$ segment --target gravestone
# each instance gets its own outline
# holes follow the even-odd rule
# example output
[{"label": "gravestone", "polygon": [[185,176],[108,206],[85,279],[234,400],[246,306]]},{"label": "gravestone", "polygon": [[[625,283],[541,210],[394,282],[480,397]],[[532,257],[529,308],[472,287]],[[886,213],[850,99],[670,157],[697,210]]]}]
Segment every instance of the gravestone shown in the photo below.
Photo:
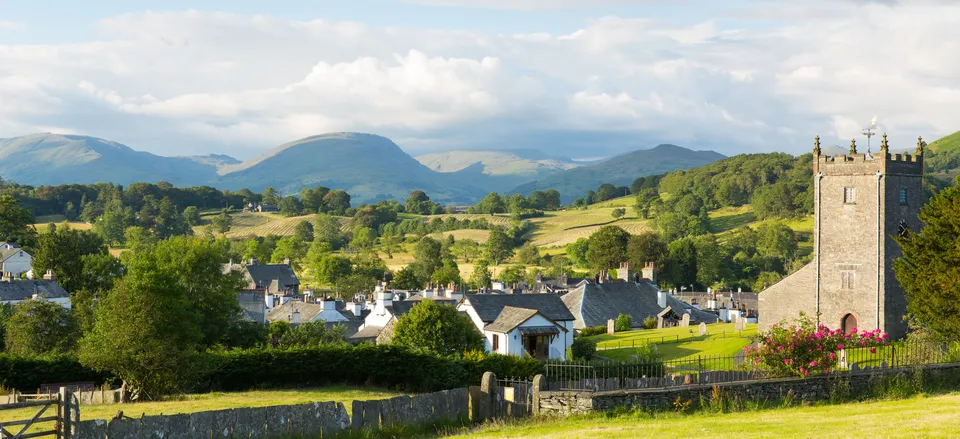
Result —
[{"label": "gravestone", "polygon": [[607,323],[607,334],[612,336],[615,332],[615,320],[613,319],[609,319]]},{"label": "gravestone", "polygon": [[707,333],[707,327],[705,322],[701,322],[699,326],[699,335],[701,336],[705,336]]},{"label": "gravestone", "polygon": [[690,315],[689,313],[685,313],[682,317],[680,323],[680,327],[689,327],[690,321]]},{"label": "gravestone", "polygon": [[743,331],[745,326],[746,320],[745,318],[741,316],[737,316],[736,321],[736,330],[739,331]]}]

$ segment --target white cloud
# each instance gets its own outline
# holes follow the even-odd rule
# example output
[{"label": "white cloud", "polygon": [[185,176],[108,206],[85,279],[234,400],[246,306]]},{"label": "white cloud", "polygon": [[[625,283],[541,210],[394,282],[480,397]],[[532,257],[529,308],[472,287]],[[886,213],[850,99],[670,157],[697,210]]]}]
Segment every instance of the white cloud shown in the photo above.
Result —
[{"label": "white cloud", "polygon": [[436,6],[464,7],[488,9],[515,10],[525,11],[551,9],[580,8],[596,7],[607,4],[638,4],[662,2],[664,0],[404,0],[408,3]]},{"label": "white cloud", "polygon": [[4,20],[0,19],[0,30],[4,30],[21,31],[26,29],[27,27],[25,23],[17,21]]},{"label": "white cloud", "polygon": [[454,30],[371,27],[358,22],[292,21],[270,17],[197,12],[127,14],[101,21],[96,41],[57,45],[0,45],[0,138],[56,127],[103,137],[161,153],[178,154],[225,152],[249,156],[298,137],[340,130],[373,132],[393,137],[410,151],[459,147],[538,147],[568,156],[604,155],[663,142],[730,153],[773,150],[806,151],[817,133],[825,142],[845,144],[876,113],[894,144],[909,144],[919,135],[931,139],[960,129],[953,114],[960,97],[960,60],[947,54],[960,53],[960,5],[903,2],[895,6],[819,3],[839,12],[810,22],[787,20],[763,27],[730,28],[717,21],[687,25],[652,19],[605,17],[589,20],[584,27],[557,35],[535,31],[518,35],[496,35]]}]

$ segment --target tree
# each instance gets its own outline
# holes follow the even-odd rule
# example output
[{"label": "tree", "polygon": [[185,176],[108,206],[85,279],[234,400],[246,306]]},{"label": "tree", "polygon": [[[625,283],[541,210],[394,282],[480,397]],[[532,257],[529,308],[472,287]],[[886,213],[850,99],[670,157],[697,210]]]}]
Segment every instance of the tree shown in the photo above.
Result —
[{"label": "tree", "polygon": [[225,233],[229,231],[231,227],[232,223],[232,216],[228,213],[227,209],[223,209],[218,216],[214,217],[211,222],[214,231],[220,233]]},{"label": "tree", "polygon": [[341,324],[336,324],[328,329],[324,321],[312,321],[298,324],[293,326],[278,339],[279,347],[284,348],[310,347],[326,345],[343,345],[347,344],[348,335],[345,327]]},{"label": "tree", "polygon": [[919,233],[905,225],[896,240],[902,249],[903,257],[894,261],[893,268],[899,282],[906,292],[907,310],[912,318],[939,336],[950,339],[960,338],[960,315],[954,311],[960,294],[960,254],[957,250],[960,246],[960,186],[955,185],[940,191],[921,211],[919,219],[923,226]]},{"label": "tree", "polygon": [[587,252],[589,247],[589,240],[586,238],[578,238],[575,242],[568,244],[565,248],[565,253],[573,265],[580,268],[588,268]]},{"label": "tree", "polygon": [[434,272],[438,269],[442,267],[445,258],[443,245],[438,241],[429,237],[423,237],[414,248],[414,257],[417,264],[417,268],[422,271],[421,276],[428,279],[432,278]]},{"label": "tree", "polygon": [[429,215],[433,209],[429,198],[426,193],[420,190],[413,190],[410,194],[405,203],[405,211],[409,213],[425,215]]},{"label": "tree", "polygon": [[651,232],[643,232],[642,234],[630,236],[628,240],[627,251],[627,259],[631,266],[637,268],[643,267],[648,263],[652,262],[659,268],[663,263],[669,252],[667,245],[658,234]]},{"label": "tree", "polygon": [[334,250],[341,248],[344,243],[344,238],[340,221],[336,218],[327,214],[320,214],[315,218],[314,225],[314,240],[324,241],[330,243]]},{"label": "tree", "polygon": [[492,192],[484,197],[475,207],[475,212],[480,213],[493,214],[506,212],[506,207],[502,197],[497,192]]},{"label": "tree", "polygon": [[309,243],[313,241],[314,237],[314,231],[313,224],[306,220],[302,220],[295,225],[294,234],[294,239],[300,242]]},{"label": "tree", "polygon": [[192,237],[173,237],[164,241],[128,251],[123,257],[127,274],[119,280],[95,309],[95,322],[92,330],[82,338],[79,351],[81,363],[96,370],[109,371],[124,381],[137,396],[144,399],[156,398],[171,392],[186,391],[204,371],[197,357],[198,350],[218,343],[238,318],[241,311],[235,294],[245,285],[239,272],[223,273],[222,266],[228,262],[228,249],[224,241],[214,242]]},{"label": "tree", "polygon": [[278,205],[280,201],[281,196],[277,190],[272,187],[268,187],[263,190],[262,204],[271,205]]},{"label": "tree", "polygon": [[202,221],[201,217],[199,213],[199,209],[195,206],[189,206],[184,209],[183,214],[184,218],[189,226],[193,227],[201,225]]},{"label": "tree", "polygon": [[661,271],[662,279],[665,284],[673,286],[679,290],[683,287],[688,287],[696,283],[697,279],[697,273],[696,246],[691,238],[684,238],[672,242],[668,245],[669,253],[666,266],[667,270]]},{"label": "tree", "polygon": [[526,279],[526,270],[524,266],[520,265],[511,265],[503,270],[500,275],[500,279],[504,284],[509,285],[518,284],[522,282]]},{"label": "tree", "polygon": [[270,259],[274,263],[282,263],[289,258],[290,263],[294,270],[300,271],[300,261],[304,259],[308,250],[307,244],[303,241],[298,240],[294,237],[285,237],[278,240]]},{"label": "tree", "polygon": [[397,271],[394,276],[391,285],[395,288],[403,290],[418,290],[424,287],[426,281],[419,276],[418,271],[415,267],[406,266]]},{"label": "tree", "polygon": [[584,337],[576,337],[569,348],[569,353],[568,357],[573,360],[580,361],[591,361],[596,354],[597,341]]},{"label": "tree", "polygon": [[492,279],[492,275],[489,268],[489,264],[485,259],[481,259],[474,265],[474,270],[469,279],[469,285],[475,289],[488,288],[491,286]]},{"label": "tree", "polygon": [[448,355],[461,354],[465,352],[483,349],[483,337],[469,318],[459,313],[453,306],[441,305],[431,299],[424,299],[398,320],[395,326],[392,344],[421,350],[438,355]]},{"label": "tree", "polygon": [[300,202],[296,197],[292,196],[286,196],[281,199],[278,206],[282,215],[287,217],[291,217],[298,216],[301,210],[301,206]]},{"label": "tree", "polygon": [[347,192],[340,190],[332,190],[324,196],[324,205],[326,209],[325,213],[329,213],[334,215],[343,216],[350,207],[351,197]]},{"label": "tree", "polygon": [[29,300],[18,305],[15,312],[7,322],[5,338],[5,347],[7,352],[20,355],[66,354],[75,351],[79,333],[79,327],[76,319],[70,310],[56,303],[43,300]]},{"label": "tree", "polygon": [[228,348],[232,348],[247,349],[265,346],[268,341],[268,330],[266,326],[260,322],[241,320],[233,325],[224,336],[223,345]]},{"label": "tree", "polygon": [[124,268],[119,259],[107,253],[95,253],[81,256],[82,268],[79,284],[75,289],[71,290],[71,297],[72,307],[79,323],[82,333],[87,333],[92,329],[95,321],[94,312],[95,306],[124,274]]},{"label": "tree", "polygon": [[632,316],[628,314],[619,314],[614,323],[616,332],[621,332],[630,331],[632,328]]},{"label": "tree", "polygon": [[626,214],[626,210],[623,208],[616,208],[611,212],[611,216],[616,220],[621,218]]},{"label": "tree", "polygon": [[770,221],[762,224],[757,228],[756,235],[756,247],[759,254],[763,257],[777,259],[784,262],[794,259],[797,248],[797,241],[796,236],[792,229],[779,221]]},{"label": "tree", "polygon": [[135,225],[135,216],[131,207],[123,205],[122,198],[118,195],[105,203],[103,214],[94,222],[94,230],[101,235],[108,244],[119,245],[123,245],[125,241],[124,233],[127,227]]},{"label": "tree", "polygon": [[49,269],[56,275],[58,284],[67,291],[74,292],[81,288],[84,269],[83,256],[95,254],[107,254],[107,248],[102,238],[94,233],[73,229],[66,225],[57,226],[50,224],[46,233],[39,234],[36,246],[33,252],[32,267],[37,276],[43,276]]},{"label": "tree", "polygon": [[300,193],[300,199],[304,213],[307,214],[313,214],[320,213],[323,207],[323,197],[330,191],[327,187],[319,186],[315,188],[303,188]]},{"label": "tree", "polygon": [[533,245],[524,245],[519,251],[517,255],[520,263],[533,266],[540,265],[541,259],[538,248]]},{"label": "tree", "polygon": [[178,212],[177,208],[169,197],[164,197],[161,201],[154,222],[154,232],[160,239],[164,239],[178,235],[188,235],[192,234],[192,230],[183,215]]},{"label": "tree", "polygon": [[722,256],[718,243],[714,235],[704,235],[694,239],[694,245],[696,249],[696,275],[697,283],[705,287],[711,287],[723,278],[724,270]]},{"label": "tree", "polygon": [[497,265],[513,256],[512,241],[501,227],[493,227],[490,231],[485,250],[485,258]]},{"label": "tree", "polygon": [[450,251],[454,256],[463,261],[469,263],[480,254],[480,244],[473,240],[469,239],[462,239],[457,241],[450,247]]},{"label": "tree", "polygon": [[351,240],[350,247],[354,249],[370,249],[375,245],[377,237],[376,232],[372,229],[368,227],[359,227],[353,231],[353,239]]},{"label": "tree", "polygon": [[320,258],[312,268],[316,280],[322,284],[327,285],[336,285],[340,280],[344,279],[352,274],[352,262],[347,258],[340,256],[330,254]]},{"label": "tree", "polygon": [[616,268],[627,259],[627,246],[630,235],[618,226],[603,226],[589,238],[588,248],[586,255],[589,266],[598,274],[602,273],[610,269]]},{"label": "tree", "polygon": [[443,286],[451,284],[461,285],[463,283],[458,266],[453,260],[446,260],[441,268],[435,271],[431,279],[435,284]]}]

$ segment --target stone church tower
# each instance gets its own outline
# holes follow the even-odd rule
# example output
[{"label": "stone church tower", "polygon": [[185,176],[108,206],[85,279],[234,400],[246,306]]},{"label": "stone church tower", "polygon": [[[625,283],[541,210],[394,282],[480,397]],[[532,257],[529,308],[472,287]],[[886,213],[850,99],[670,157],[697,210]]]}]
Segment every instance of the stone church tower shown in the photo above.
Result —
[{"label": "stone church tower", "polygon": [[759,294],[759,329],[764,330],[783,319],[792,320],[802,311],[832,329],[880,329],[897,339],[906,333],[906,306],[905,295],[892,270],[893,260],[901,256],[900,248],[893,238],[907,228],[917,231],[920,227],[918,215],[922,206],[923,142],[919,138],[915,154],[889,154],[885,133],[879,154],[857,154],[855,140],[852,144],[849,155],[827,156],[821,154],[818,137],[814,149],[815,226],[813,261]]}]

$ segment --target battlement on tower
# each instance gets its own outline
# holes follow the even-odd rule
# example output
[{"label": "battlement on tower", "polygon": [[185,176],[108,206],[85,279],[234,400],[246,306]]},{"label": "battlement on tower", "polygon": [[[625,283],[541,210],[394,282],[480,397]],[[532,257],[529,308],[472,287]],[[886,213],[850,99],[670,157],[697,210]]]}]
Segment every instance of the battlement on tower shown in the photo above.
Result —
[{"label": "battlement on tower", "polygon": [[923,175],[923,148],[926,144],[919,138],[916,154],[902,153],[892,154],[888,152],[889,148],[885,133],[879,153],[856,153],[856,142],[852,140],[850,153],[831,156],[820,154],[819,136],[815,139],[814,158],[814,173],[821,173],[829,175],[874,174],[878,172],[885,174],[889,173],[919,175]]}]

